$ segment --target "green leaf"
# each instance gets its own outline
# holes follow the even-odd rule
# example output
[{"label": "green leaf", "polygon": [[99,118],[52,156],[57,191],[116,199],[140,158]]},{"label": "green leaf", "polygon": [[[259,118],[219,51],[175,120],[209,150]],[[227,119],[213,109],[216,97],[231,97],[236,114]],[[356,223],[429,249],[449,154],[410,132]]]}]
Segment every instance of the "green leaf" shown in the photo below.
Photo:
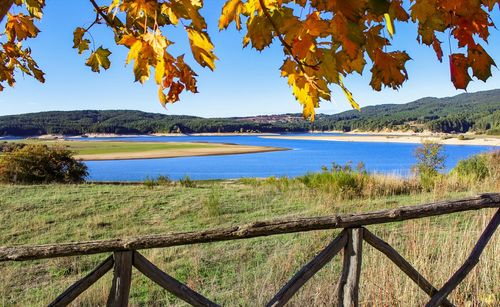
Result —
[{"label": "green leaf", "polygon": [[26,6],[27,9],[30,15],[30,16],[34,17],[38,19],[41,19],[43,15],[42,10],[45,5],[45,0],[25,0]]},{"label": "green leaf", "polygon": [[91,54],[86,63],[87,66],[91,67],[91,70],[95,72],[100,72],[100,67],[104,68],[105,70],[109,69],[111,62],[110,64],[109,56],[111,53],[108,49],[102,48],[102,46],[95,51]]},{"label": "green leaf", "polygon": [[89,49],[89,47],[90,41],[87,39],[83,39],[83,37],[86,31],[83,28],[80,27],[76,28],[73,34],[74,35],[73,40],[73,44],[74,42],[73,48],[79,49],[78,50],[79,54],[80,54],[84,53],[82,52]]}]

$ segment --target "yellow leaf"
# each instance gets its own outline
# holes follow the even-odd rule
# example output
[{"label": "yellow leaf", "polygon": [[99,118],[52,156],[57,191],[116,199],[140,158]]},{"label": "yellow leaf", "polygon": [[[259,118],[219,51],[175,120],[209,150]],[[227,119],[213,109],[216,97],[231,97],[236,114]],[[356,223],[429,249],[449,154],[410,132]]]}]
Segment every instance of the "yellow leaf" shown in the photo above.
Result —
[{"label": "yellow leaf", "polygon": [[119,7],[121,0],[113,0],[111,4],[109,5],[107,13],[110,14],[113,10],[114,9]]},{"label": "yellow leaf", "polygon": [[126,61],[126,64],[130,64],[128,63],[132,60],[137,60],[138,55],[142,48],[142,41],[140,40],[136,40],[132,45],[130,48]]},{"label": "yellow leaf", "polygon": [[203,5],[202,0],[190,0],[191,4],[196,7],[200,7],[200,9]]},{"label": "yellow leaf", "polygon": [[158,30],[154,32],[155,33],[149,32],[143,35],[144,42],[149,44],[153,49],[157,57],[163,57],[165,49],[168,45],[166,40],[165,38],[159,30]]},{"label": "yellow leaf", "polygon": [[158,92],[158,96],[161,104],[164,108],[166,106],[167,100],[166,96],[163,91],[163,88],[160,86],[159,85]]},{"label": "yellow leaf", "polygon": [[217,58],[213,52],[214,46],[211,41],[207,33],[200,31],[187,27],[186,29],[190,43],[191,47],[192,53],[195,59],[203,68],[208,66],[211,70],[215,70],[215,63],[214,63]]},{"label": "yellow leaf", "polygon": [[120,7],[122,10],[127,12],[128,16],[135,18],[143,18],[145,15],[153,17],[157,14],[157,11],[160,11],[158,2],[155,0],[135,0],[133,1],[124,1]]},{"label": "yellow leaf", "polygon": [[177,15],[174,12],[171,7],[170,8],[167,4],[163,3],[161,7],[161,13],[167,15],[170,21],[173,25],[177,25],[179,21],[179,19]]},{"label": "yellow leaf", "polygon": [[251,19],[247,22],[247,33],[244,38],[244,47],[251,41],[253,47],[258,50],[261,51],[272,43],[273,35],[273,29],[271,25],[266,17],[257,15]]},{"label": "yellow leaf", "polygon": [[384,17],[386,24],[387,30],[389,34],[391,37],[392,38],[395,33],[393,21],[388,13],[386,13],[385,12]]},{"label": "yellow leaf", "polygon": [[168,4],[171,9],[173,14],[179,19],[191,20],[190,27],[194,28],[200,31],[207,28],[205,20],[199,11],[202,7],[201,1],[181,0],[176,1],[172,1]]},{"label": "yellow leaf", "polygon": [[34,17],[38,19],[41,19],[43,15],[42,10],[45,5],[45,1],[43,0],[25,0],[25,4],[27,9],[30,14],[30,16]]},{"label": "yellow leaf", "polygon": [[100,67],[104,68],[106,71],[110,66],[111,62],[110,64],[109,56],[111,53],[108,49],[102,48],[102,46],[95,51],[91,54],[86,63],[87,66],[91,67],[91,70],[95,72],[100,72]]},{"label": "yellow leaf", "polygon": [[121,37],[117,44],[124,45],[128,47],[129,49],[138,39],[134,35],[130,34],[126,34]]},{"label": "yellow leaf", "polygon": [[345,87],[343,83],[342,77],[339,73],[339,85],[342,89],[346,97],[353,108],[359,111],[360,111],[360,107],[359,105],[354,99],[351,92]]},{"label": "yellow leaf", "polygon": [[21,13],[16,15],[12,15],[8,13],[7,15],[8,17],[7,22],[5,26],[5,30],[7,37],[9,41],[13,41],[17,39],[17,41],[21,41],[27,38],[32,38],[36,37],[40,30],[35,26],[33,21],[33,17],[27,16]]},{"label": "yellow leaf", "polygon": [[319,99],[317,95],[317,91],[312,87],[310,82],[303,76],[295,74],[290,74],[288,77],[288,84],[292,87],[292,91],[295,97],[303,107],[303,117],[309,119],[314,122],[315,112],[315,107],[318,107]]},{"label": "yellow leaf", "polygon": [[241,0],[230,0],[225,3],[221,15],[219,19],[219,30],[226,29],[231,22],[235,21],[237,30],[241,30],[241,22],[240,15],[243,10],[243,4]]},{"label": "yellow leaf", "polygon": [[164,58],[160,58],[156,65],[155,70],[155,80],[157,84],[161,84],[162,82],[163,77],[165,74],[165,63],[163,59]]}]

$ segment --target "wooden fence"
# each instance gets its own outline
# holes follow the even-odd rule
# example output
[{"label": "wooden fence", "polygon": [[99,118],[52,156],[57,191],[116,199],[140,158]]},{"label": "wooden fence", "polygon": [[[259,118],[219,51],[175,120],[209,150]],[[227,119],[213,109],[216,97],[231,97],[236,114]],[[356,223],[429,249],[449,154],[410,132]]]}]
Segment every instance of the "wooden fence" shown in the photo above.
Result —
[{"label": "wooden fence", "polygon": [[72,243],[23,246],[0,247],[0,261],[18,261],[113,252],[110,256],[96,268],[57,297],[49,306],[66,306],[113,268],[113,279],[107,306],[127,306],[131,282],[132,266],[175,296],[194,306],[219,306],[161,270],[140,254],[137,250],[241,239],[289,233],[342,228],[342,232],[290,279],[270,301],[266,306],[284,306],[302,286],[342,250],[344,250],[342,271],[337,289],[338,297],[338,306],[358,306],[358,293],[362,259],[362,242],[366,242],[381,252],[393,262],[431,298],[425,306],[455,306],[446,298],[467,275],[479,261],[480,255],[500,224],[500,209],[495,214],[480,237],[466,261],[449,279],[440,289],[436,288],[390,245],[369,231],[365,226],[488,208],[500,208],[500,197],[500,193],[490,193],[467,199],[440,202],[365,213],[308,218],[272,220],[252,223],[247,225],[222,228],[198,232],[187,232],[122,239],[102,240]]}]

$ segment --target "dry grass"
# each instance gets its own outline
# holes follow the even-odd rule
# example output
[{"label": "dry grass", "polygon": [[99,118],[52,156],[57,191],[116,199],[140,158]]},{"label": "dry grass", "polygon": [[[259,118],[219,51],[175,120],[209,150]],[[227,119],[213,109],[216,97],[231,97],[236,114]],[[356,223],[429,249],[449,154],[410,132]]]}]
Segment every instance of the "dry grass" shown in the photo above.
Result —
[{"label": "dry grass", "polygon": [[[194,189],[180,186],[127,186],[93,185],[0,186],[0,241],[7,245],[33,243],[61,242],[210,228],[245,223],[252,221],[287,216],[313,216],[337,213],[353,213],[469,196],[484,191],[498,191],[484,184],[463,192],[431,193],[410,192],[406,195],[395,195],[342,199],[337,194],[320,189],[312,190],[299,183],[282,180],[272,184],[248,181],[233,183],[198,183]],[[141,253],[162,269],[223,306],[263,306],[299,268],[306,263],[336,235],[339,231],[317,231],[228,242],[148,250]],[[443,284],[462,263],[495,210],[479,211],[369,227],[370,230],[388,242],[437,287]],[[0,306],[42,306],[54,298],[72,283],[96,266],[108,255],[71,257],[16,263],[0,263]],[[424,304],[427,296],[379,252],[364,244],[361,296],[362,306],[415,306]],[[500,268],[498,264],[500,241],[497,234],[486,248],[480,263],[453,294],[450,299],[459,306],[497,306],[500,301]],[[300,290],[291,302],[289,306],[334,306],[336,284],[340,275],[341,255],[339,255]],[[131,306],[187,306],[134,270],[131,297]],[[105,304],[112,278],[108,274],[74,302],[80,306],[101,306]],[[394,178],[377,178],[390,189],[398,189],[400,183]]]}]

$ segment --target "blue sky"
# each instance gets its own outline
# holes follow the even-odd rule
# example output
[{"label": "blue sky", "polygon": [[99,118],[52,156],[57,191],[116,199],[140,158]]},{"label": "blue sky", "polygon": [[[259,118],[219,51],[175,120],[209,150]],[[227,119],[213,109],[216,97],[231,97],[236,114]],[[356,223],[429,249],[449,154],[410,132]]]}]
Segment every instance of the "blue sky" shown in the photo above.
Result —
[{"label": "blue sky", "polygon": [[[164,109],[158,102],[156,86],[152,80],[143,85],[133,82],[132,66],[125,66],[126,48],[114,46],[111,31],[103,26],[95,26],[91,31],[96,47],[102,44],[112,50],[110,70],[96,74],[84,65],[86,58],[72,49],[72,33],[75,27],[89,25],[95,17],[90,2],[53,0],[47,2],[44,18],[38,25],[42,33],[30,43],[34,57],[46,74],[46,84],[41,84],[28,77],[18,76],[16,86],[0,92],[0,115],[54,110],[101,109],[130,109],[169,114],[185,114],[209,117],[239,116],[301,112],[301,107],[293,97],[285,79],[281,78],[279,70],[283,59],[282,48],[277,42],[260,53],[250,48],[243,49],[241,43],[243,35],[232,27],[227,31],[218,32],[217,21],[224,0],[206,0],[204,11],[209,27],[209,32],[216,47],[216,53],[219,59],[215,73],[200,67],[192,61],[185,33],[182,29],[169,30],[167,34],[175,43],[173,54],[186,53],[192,66],[199,75],[198,82],[199,94],[182,94],[181,101]],[[369,85],[369,67],[365,68],[364,76],[354,75],[346,78],[345,83],[361,106],[389,103],[403,103],[427,96],[441,97],[454,95],[464,92],[455,90],[450,80],[447,58],[448,43],[442,44],[445,55],[443,63],[438,62],[432,48],[417,44],[415,25],[397,23],[393,47],[407,50],[413,60],[407,63],[409,79],[399,91],[384,89],[380,92],[373,91]],[[351,108],[339,88],[333,87],[333,102],[323,102],[318,112],[331,114]],[[493,77],[486,82],[475,80],[469,84],[468,92],[500,88],[500,71],[493,67]],[[500,31],[492,28],[489,43],[485,48],[496,62],[500,64]],[[500,13],[497,5],[492,16],[494,22],[500,27]]]}]

